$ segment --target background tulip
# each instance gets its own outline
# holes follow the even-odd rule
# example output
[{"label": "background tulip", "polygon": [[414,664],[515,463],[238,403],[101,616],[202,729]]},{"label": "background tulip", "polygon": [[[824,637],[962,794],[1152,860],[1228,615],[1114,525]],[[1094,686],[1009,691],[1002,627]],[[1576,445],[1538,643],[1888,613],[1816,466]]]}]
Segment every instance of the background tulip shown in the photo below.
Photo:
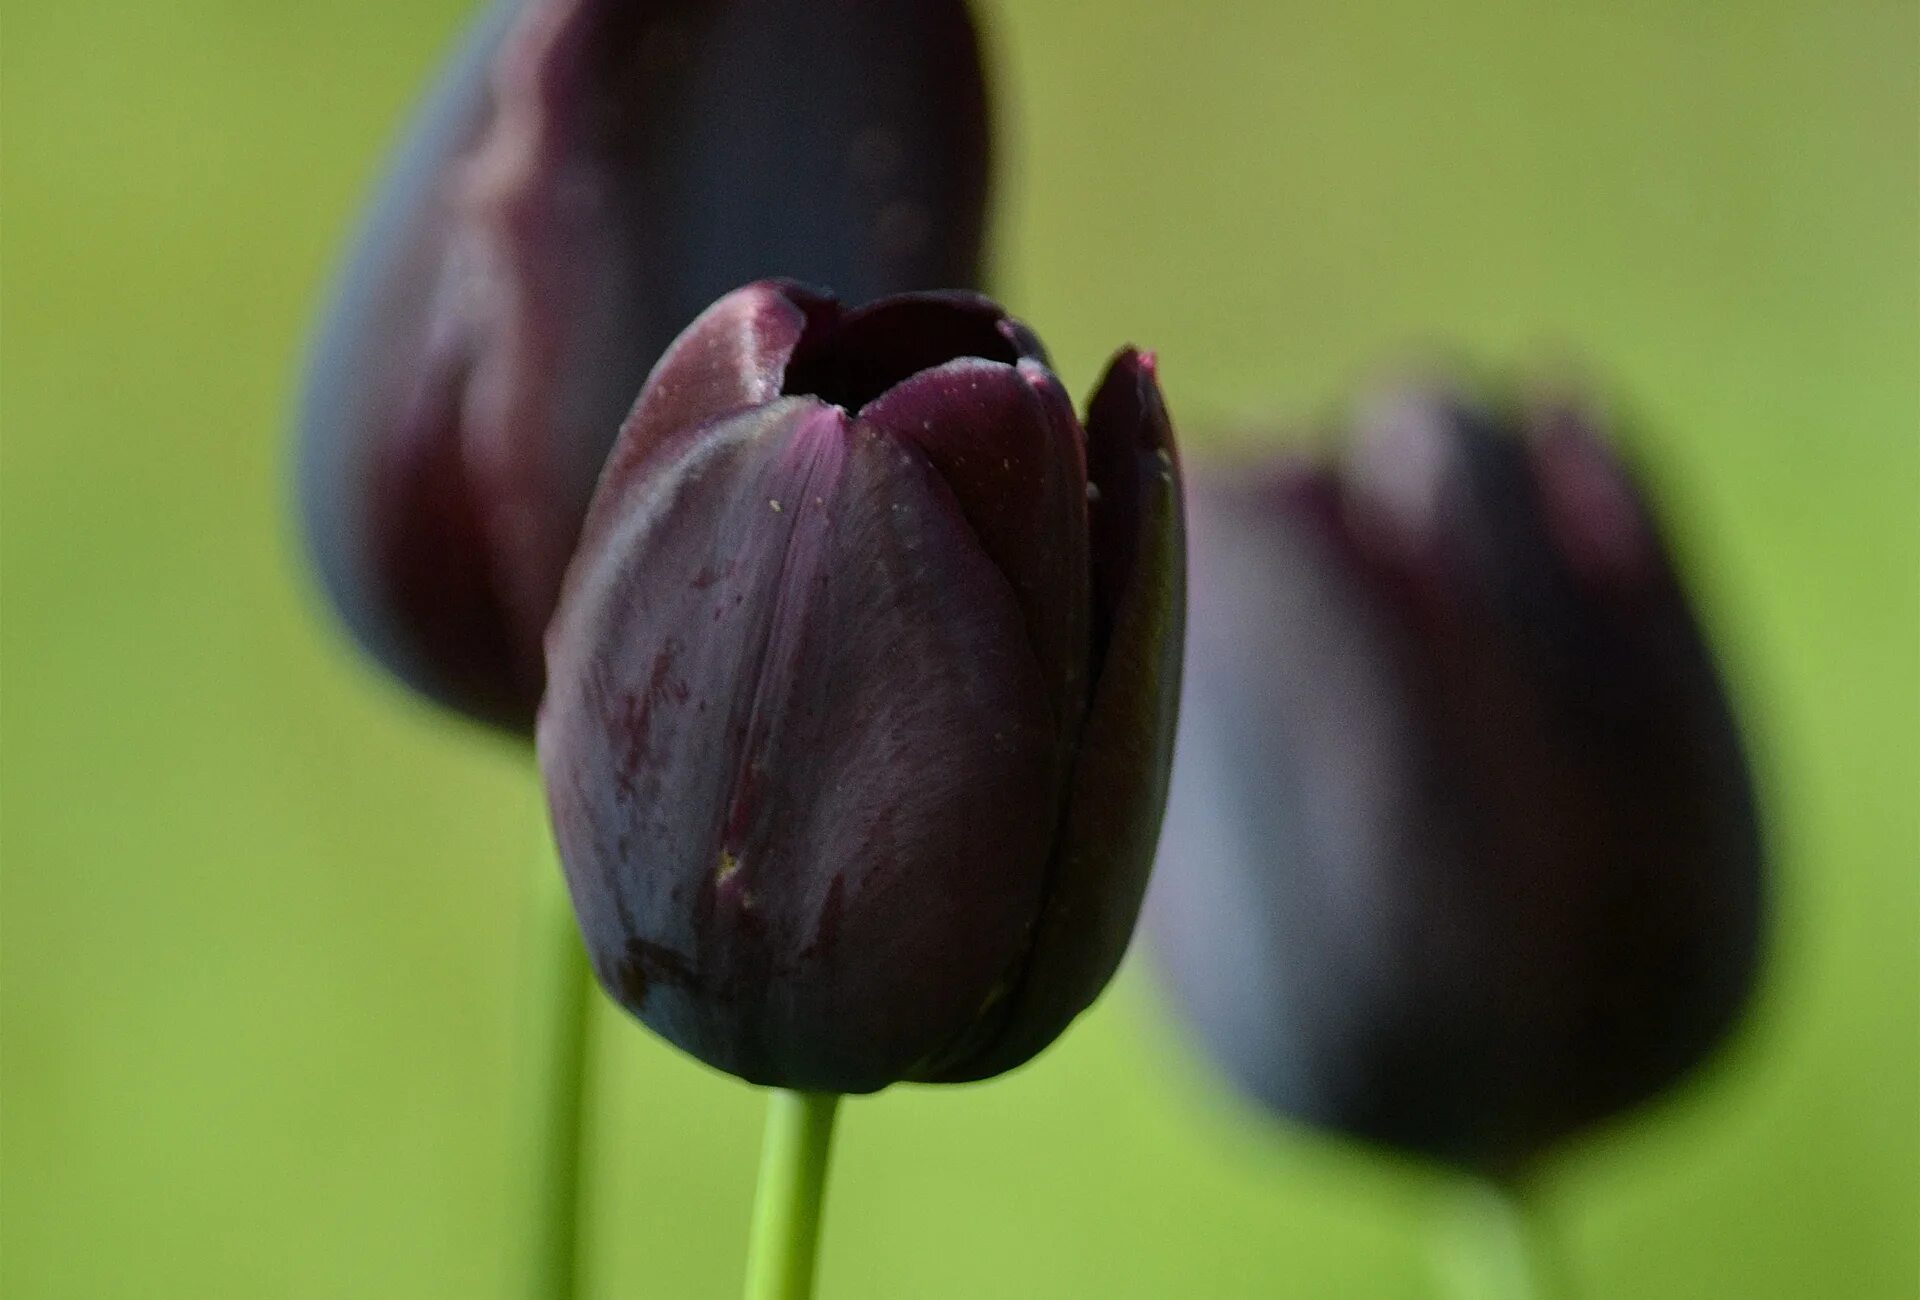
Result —
[{"label": "background tulip", "polygon": [[654,361],[682,326],[723,291],[759,275],[786,274],[820,280],[862,298],[906,289],[972,286],[978,274],[987,172],[986,103],[975,35],[961,0],[813,3],[808,0],[693,0],[672,4],[589,0],[498,3],[479,22],[407,133],[344,270],[314,350],[301,407],[301,499],[308,541],[329,596],[364,648],[413,687],[468,714],[516,730],[530,730],[541,687],[540,640],[604,455]]},{"label": "background tulip", "polygon": [[672,346],[625,425],[598,492],[547,643],[550,684],[537,739],[559,843],[584,936],[603,986],[637,1017],[700,1059],[755,1082],[825,1092],[868,1092],[898,1080],[976,1079],[1017,1066],[1050,1042],[1105,984],[1127,943],[1152,855],[1172,738],[1184,600],[1180,503],[1171,434],[1148,357],[1123,350],[1094,394],[1084,432],[1033,335],[982,298],[956,294],[894,297],[854,311],[791,284],[756,284],[720,300]]},{"label": "background tulip", "polygon": [[1752,790],[1737,730],[1707,647],[1637,484],[1579,411],[1559,405],[1509,412],[1416,392],[1374,406],[1335,467],[1283,462],[1242,483],[1205,485],[1195,495],[1190,687],[1150,925],[1171,996],[1210,1053],[1246,1091],[1295,1118],[1488,1172],[1511,1175],[1575,1132],[1651,1097],[1703,1058],[1725,1035],[1751,989],[1760,915],[1760,852]]}]

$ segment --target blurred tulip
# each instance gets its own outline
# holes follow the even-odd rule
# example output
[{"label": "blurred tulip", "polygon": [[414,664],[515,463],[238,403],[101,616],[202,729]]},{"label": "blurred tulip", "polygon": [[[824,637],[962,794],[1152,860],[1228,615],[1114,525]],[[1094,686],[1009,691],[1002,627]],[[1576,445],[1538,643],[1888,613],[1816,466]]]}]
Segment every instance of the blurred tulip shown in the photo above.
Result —
[{"label": "blurred tulip", "polygon": [[908,295],[850,310],[790,283],[759,283],[722,299],[681,336],[654,372],[608,463],[551,629],[538,750],[576,911],[601,983],[643,1022],[700,1059],[757,1083],[821,1092],[869,1092],[901,1079],[952,1081],[996,1075],[1041,1051],[1105,985],[1130,937],[1159,825],[1177,696],[1183,605],[1181,508],[1172,439],[1149,357],[1123,350],[1094,394],[1084,431],[1034,336],[987,300],[966,294]]},{"label": "blurred tulip", "polygon": [[1706,1056],[1734,1023],[1754,980],[1760,912],[1760,849],[1750,778],[1726,695],[1640,491],[1587,421],[1573,409],[1537,409],[1515,417],[1430,395],[1410,395],[1372,410],[1338,467],[1285,463],[1259,481],[1197,487],[1193,500],[1194,583],[1188,684],[1163,850],[1146,922],[1174,1001],[1210,1053],[1245,1091],[1297,1119],[1491,1173],[1514,1173],[1575,1132],[1653,1096]]},{"label": "blurred tulip", "polygon": [[987,174],[985,99],[975,33],[959,0],[529,0],[497,5],[482,19],[409,130],[343,272],[311,359],[301,410],[300,490],[307,538],[328,594],[360,644],[408,684],[445,704],[513,730],[530,731],[541,688],[540,640],[599,470],[620,423],[658,356],[682,326],[720,294],[759,275],[804,275],[861,296],[975,283]]}]

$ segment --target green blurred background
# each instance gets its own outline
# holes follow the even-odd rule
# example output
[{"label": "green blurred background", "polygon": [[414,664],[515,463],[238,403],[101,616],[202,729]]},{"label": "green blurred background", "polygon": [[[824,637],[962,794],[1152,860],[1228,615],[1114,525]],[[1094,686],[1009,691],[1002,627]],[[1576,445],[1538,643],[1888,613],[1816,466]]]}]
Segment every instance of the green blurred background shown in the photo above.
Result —
[{"label": "green blurred background", "polygon": [[[1567,1158],[1545,1191],[1592,1297],[1910,1297],[1920,1294],[1920,146],[1920,13],[1909,3],[1241,4],[1022,0],[988,9],[1006,109],[998,287],[1046,335],[1076,391],[1124,338],[1155,346],[1192,455],[1207,452],[1207,430],[1321,415],[1377,367],[1439,342],[1484,365],[1581,361],[1631,404],[1754,728],[1778,845],[1778,929],[1770,980],[1749,1034],[1697,1090]],[[0,1289],[8,1298],[502,1296],[515,931],[537,804],[523,756],[413,704],[353,658],[317,607],[284,515],[289,395],[303,330],[387,138],[463,16],[456,0],[6,2],[1,10],[0,528],[0,842],[4,879]],[[1137,964],[1055,1050],[1015,1077],[970,1089],[901,1088],[846,1109],[823,1255],[824,1297],[1428,1296],[1455,1188],[1439,1177],[1251,1120],[1183,1053]],[[726,1297],[736,1290],[759,1130],[758,1098],[604,1013],[593,1083],[587,1281],[591,1296]]]}]

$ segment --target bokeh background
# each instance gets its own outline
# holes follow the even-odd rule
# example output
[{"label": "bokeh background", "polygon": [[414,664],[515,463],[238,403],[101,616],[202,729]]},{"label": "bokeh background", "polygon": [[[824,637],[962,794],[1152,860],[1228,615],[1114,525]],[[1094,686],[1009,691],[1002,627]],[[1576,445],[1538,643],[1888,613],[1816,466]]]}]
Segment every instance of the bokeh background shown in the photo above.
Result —
[{"label": "bokeh background", "polygon": [[[1155,346],[1193,457],[1222,429],[1284,428],[1325,414],[1376,368],[1439,344],[1482,366],[1583,364],[1631,407],[1756,738],[1777,845],[1777,930],[1769,981],[1748,1035],[1693,1091],[1563,1160],[1543,1192],[1591,1297],[1895,1297],[1920,1292],[1920,12],[1909,0],[1425,5],[1016,0],[987,7],[1005,112],[997,287],[1046,337],[1076,391],[1123,338]],[[463,16],[459,0],[0,3],[0,420],[0,858],[4,858],[0,1290],[11,1300],[503,1295],[516,921],[539,808],[523,755],[414,704],[352,657],[318,607],[286,520],[287,412],[303,331],[387,138]],[[1437,1175],[1253,1120],[1185,1052],[1136,962],[1102,1003],[1032,1068],[984,1087],[894,1090],[844,1113],[823,1255],[825,1297],[1428,1296],[1460,1188]],[[736,1292],[761,1115],[756,1095],[668,1050],[602,1007],[593,1080],[586,1280],[591,1296],[726,1297]]]}]

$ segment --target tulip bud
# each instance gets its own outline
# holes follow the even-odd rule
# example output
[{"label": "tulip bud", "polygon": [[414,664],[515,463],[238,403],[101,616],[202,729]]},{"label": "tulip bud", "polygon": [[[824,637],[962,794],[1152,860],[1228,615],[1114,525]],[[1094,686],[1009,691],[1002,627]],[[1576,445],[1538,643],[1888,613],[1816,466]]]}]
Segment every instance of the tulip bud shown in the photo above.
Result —
[{"label": "tulip bud", "polygon": [[1103,988],[1127,944],[1152,858],[1170,756],[1183,616],[1181,507],[1172,440],[1149,357],[1123,350],[1095,393],[1084,430],[1033,335],[986,300],[967,294],[907,295],[851,310],[792,283],[752,284],[715,304],[668,350],[623,428],[597,492],[546,643],[549,684],[536,740],[563,863],[598,979],[634,1015],[697,1058],[756,1083],[815,1091],[868,1092],[902,1079],[952,1082],[1016,1067],[1048,1044]]},{"label": "tulip bud", "polygon": [[365,649],[418,691],[480,719],[529,732],[542,685],[540,641],[599,470],[623,417],[667,342],[718,294],[759,275],[805,275],[863,296],[971,284],[977,275],[986,179],[985,101],[977,43],[962,0],[683,0],[670,4],[585,0],[528,0],[494,5],[420,112],[348,261],[314,351],[302,404],[300,488],[306,533],[328,595]]},{"label": "tulip bud", "polygon": [[1754,979],[1760,912],[1760,848],[1751,782],[1725,691],[1639,490],[1579,412],[1546,408],[1515,417],[1419,394],[1374,409],[1336,468],[1287,463],[1253,484],[1204,486],[1194,494],[1190,675],[1163,851],[1146,922],[1175,1005],[1228,1075],[1262,1102],[1307,1122],[1491,1173],[1514,1173],[1578,1130],[1652,1097],[1705,1057],[1733,1024]]}]

